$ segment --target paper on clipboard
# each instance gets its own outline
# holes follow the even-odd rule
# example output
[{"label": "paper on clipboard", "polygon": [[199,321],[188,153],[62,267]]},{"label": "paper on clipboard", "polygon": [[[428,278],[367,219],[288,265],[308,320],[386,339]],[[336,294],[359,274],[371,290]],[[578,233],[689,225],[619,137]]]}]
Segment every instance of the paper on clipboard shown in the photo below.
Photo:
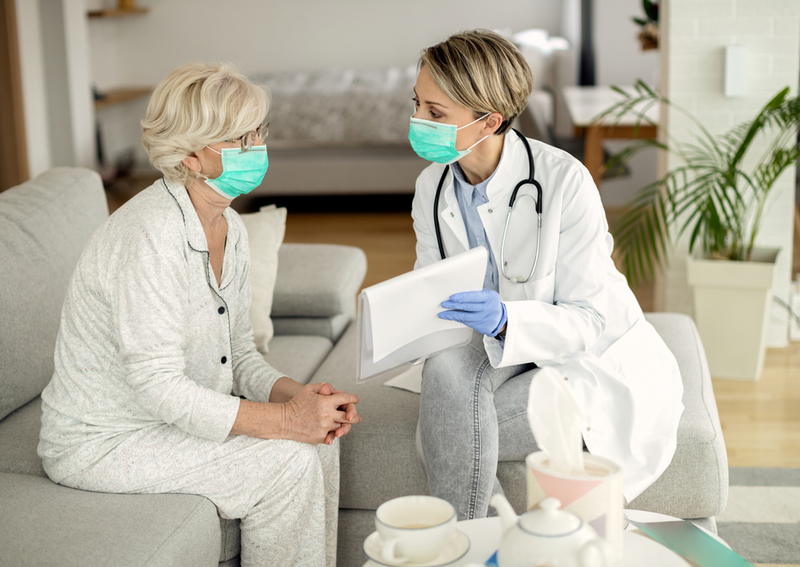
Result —
[{"label": "paper on clipboard", "polygon": [[473,330],[460,323],[441,319],[436,315],[443,310],[440,304],[456,292],[482,290],[488,256],[486,248],[479,247],[364,289],[358,297],[358,383],[380,376],[387,376],[393,371],[443,350],[468,343]]}]

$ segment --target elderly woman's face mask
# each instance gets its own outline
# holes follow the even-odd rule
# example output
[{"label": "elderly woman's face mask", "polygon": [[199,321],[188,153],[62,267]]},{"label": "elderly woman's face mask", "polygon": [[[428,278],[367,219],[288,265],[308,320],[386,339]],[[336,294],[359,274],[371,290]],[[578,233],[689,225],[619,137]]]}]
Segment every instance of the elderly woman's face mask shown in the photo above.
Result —
[{"label": "elderly woman's face mask", "polygon": [[268,158],[266,144],[252,147],[245,152],[240,148],[224,148],[220,151],[207,146],[211,150],[221,155],[223,173],[215,179],[205,178],[206,184],[223,196],[229,199],[248,193],[260,185],[268,169]]}]

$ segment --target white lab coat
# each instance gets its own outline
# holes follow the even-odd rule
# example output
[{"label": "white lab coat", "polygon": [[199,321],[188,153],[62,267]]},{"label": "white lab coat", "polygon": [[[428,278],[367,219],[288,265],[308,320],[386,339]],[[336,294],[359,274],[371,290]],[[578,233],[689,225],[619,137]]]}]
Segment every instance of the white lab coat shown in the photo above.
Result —
[{"label": "white lab coat", "polygon": [[[613,243],[597,188],[585,167],[567,153],[535,140],[529,140],[535,164],[535,178],[543,188],[542,240],[538,267],[527,283],[513,283],[500,274],[500,294],[507,308],[508,320],[504,344],[485,336],[484,344],[492,366],[499,367],[533,362],[542,367],[555,367],[562,372],[585,416],[581,428],[588,451],[620,464],[624,472],[624,495],[630,502],[658,478],[670,462],[675,451],[678,424],[682,411],[683,386],[676,360],[653,327],[646,320],[624,276],[616,269],[611,257]],[[502,236],[512,190],[520,180],[528,178],[529,164],[523,142],[511,131],[505,137],[502,159],[487,188],[488,203],[477,207],[499,271]],[[521,195],[536,195],[535,189],[528,184],[519,191],[507,238],[505,258],[508,276],[527,276],[535,256],[537,232],[534,200]],[[433,220],[433,200],[444,166],[434,163],[419,174],[412,211],[417,240],[415,269],[440,260]],[[467,234],[453,188],[452,175],[448,174],[440,196],[439,213],[441,234],[447,257],[468,250]]]}]

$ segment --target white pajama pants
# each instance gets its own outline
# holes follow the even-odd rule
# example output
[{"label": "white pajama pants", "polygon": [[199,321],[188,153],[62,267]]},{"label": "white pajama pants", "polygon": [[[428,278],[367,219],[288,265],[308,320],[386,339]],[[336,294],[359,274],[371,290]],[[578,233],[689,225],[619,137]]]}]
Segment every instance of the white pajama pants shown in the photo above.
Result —
[{"label": "white pajama pants", "polygon": [[118,493],[185,493],[205,496],[215,504],[223,518],[241,519],[241,567],[271,566],[335,567],[339,482],[339,439],[331,445],[313,445],[287,440],[262,440],[250,437],[230,435],[222,444],[190,435],[173,426],[163,425],[137,432],[87,469],[64,479],[61,484],[90,491]]}]

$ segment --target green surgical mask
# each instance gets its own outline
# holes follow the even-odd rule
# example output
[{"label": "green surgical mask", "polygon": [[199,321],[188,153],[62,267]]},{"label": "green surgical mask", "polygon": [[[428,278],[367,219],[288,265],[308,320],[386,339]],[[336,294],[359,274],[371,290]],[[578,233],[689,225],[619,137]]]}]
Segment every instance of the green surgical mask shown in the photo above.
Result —
[{"label": "green surgical mask", "polygon": [[212,151],[220,154],[222,158],[223,173],[214,180],[205,178],[205,183],[225,198],[232,199],[238,196],[249,193],[261,184],[269,166],[266,145],[262,145],[253,147],[244,152],[239,148],[223,148],[221,152],[209,147]]},{"label": "green surgical mask", "polygon": [[466,150],[458,151],[455,146],[457,131],[473,124],[488,117],[490,113],[485,115],[462,127],[411,117],[410,119],[409,140],[414,151],[421,157],[426,160],[441,164],[449,164],[460,159],[469,153],[479,143],[489,136],[483,138]]}]

